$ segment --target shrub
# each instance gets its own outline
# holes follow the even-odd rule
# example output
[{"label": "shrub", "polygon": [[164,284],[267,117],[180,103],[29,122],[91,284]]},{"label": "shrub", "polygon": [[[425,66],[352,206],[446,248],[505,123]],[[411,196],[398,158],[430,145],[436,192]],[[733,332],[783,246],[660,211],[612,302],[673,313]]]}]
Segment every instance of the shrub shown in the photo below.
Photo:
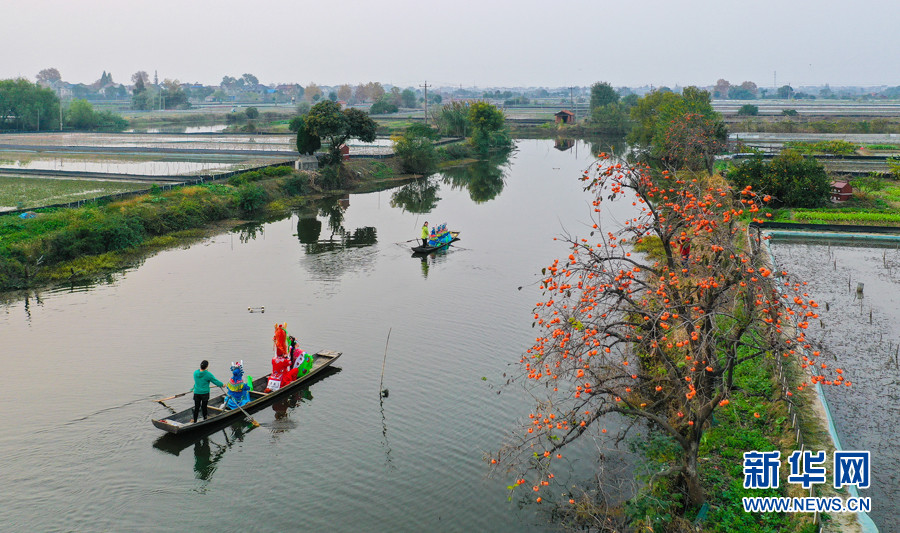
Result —
[{"label": "shrub", "polygon": [[472,157],[472,150],[468,145],[461,143],[456,143],[447,145],[439,150],[439,154],[443,160],[453,160],[464,159]]},{"label": "shrub", "polygon": [[782,115],[785,116],[799,116],[799,113],[794,109],[785,109],[783,110],[782,111]]},{"label": "shrub", "polygon": [[408,129],[402,136],[394,138],[394,151],[401,161],[401,166],[404,172],[419,174],[427,174],[433,171],[437,161],[437,154],[432,141],[428,138]]},{"label": "shrub", "polygon": [[298,173],[285,180],[282,185],[282,189],[288,194],[298,196],[308,194],[311,190],[308,173]]},{"label": "shrub", "polygon": [[398,106],[392,103],[384,97],[383,97],[374,103],[373,103],[369,111],[371,115],[372,114],[384,114],[397,113],[399,110]]},{"label": "shrub", "polygon": [[743,188],[749,185],[757,192],[772,195],[775,200],[775,205],[781,205],[799,207],[815,207],[827,204],[830,197],[830,181],[822,165],[813,158],[804,156],[797,151],[788,149],[768,163],[758,156],[744,161],[729,172],[727,177],[737,188]]},{"label": "shrub", "polygon": [[250,107],[245,110],[245,114],[248,119],[255,119],[259,117],[259,112],[257,108],[253,107]]},{"label": "shrub", "polygon": [[251,214],[263,206],[269,198],[266,192],[260,185],[250,183],[245,183],[237,188],[237,203],[239,208],[245,213]]},{"label": "shrub", "polygon": [[758,106],[750,104],[743,104],[739,109],[737,113],[740,116],[757,116],[759,110]]}]

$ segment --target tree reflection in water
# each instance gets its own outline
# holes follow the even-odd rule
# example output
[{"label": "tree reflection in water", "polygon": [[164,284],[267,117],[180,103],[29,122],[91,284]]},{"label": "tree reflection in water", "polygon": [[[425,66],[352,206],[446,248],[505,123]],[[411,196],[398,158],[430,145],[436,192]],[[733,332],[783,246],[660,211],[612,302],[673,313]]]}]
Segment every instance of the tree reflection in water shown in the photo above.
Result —
[{"label": "tree reflection in water", "polygon": [[[318,205],[317,216],[300,216],[297,225],[297,234],[299,241],[303,244],[307,254],[316,254],[348,248],[356,248],[370,246],[377,243],[377,231],[375,227],[366,226],[350,230],[343,227],[346,198],[331,197]],[[325,239],[321,238],[323,223],[318,217],[327,217],[327,225],[330,235]]]},{"label": "tree reflection in water", "polygon": [[442,173],[442,182],[449,185],[454,189],[467,189],[473,202],[480,204],[489,201],[501,193],[505,185],[505,180],[509,167],[509,153],[474,162],[469,165],[444,169]]},{"label": "tree reflection in water", "polygon": [[407,212],[419,214],[426,214],[431,212],[436,206],[440,198],[437,194],[439,190],[439,186],[436,180],[431,177],[425,177],[403,186],[392,193],[390,203],[391,207],[397,208],[398,207]]}]

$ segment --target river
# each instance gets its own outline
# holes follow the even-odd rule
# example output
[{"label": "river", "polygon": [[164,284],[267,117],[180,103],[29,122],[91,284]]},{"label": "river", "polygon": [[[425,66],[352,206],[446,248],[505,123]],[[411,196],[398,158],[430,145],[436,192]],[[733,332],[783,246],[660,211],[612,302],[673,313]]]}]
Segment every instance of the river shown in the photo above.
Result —
[{"label": "river", "polygon": [[[7,530],[60,531],[198,530],[252,526],[255,530],[366,531],[514,531],[542,529],[547,519],[536,507],[507,502],[509,477],[490,478],[482,453],[496,450],[517,419],[528,414],[531,403],[521,388],[497,394],[499,384],[534,338],[530,309],[540,296],[536,283],[541,268],[566,251],[552,238],[563,231],[584,232],[592,208],[577,176],[593,160],[587,145],[522,140],[508,164],[448,172],[399,190],[350,195],[309,212],[240,228],[183,248],[165,251],[104,282],[22,294],[0,309],[0,355],[6,380],[0,455],[4,459],[0,523]],[[211,372],[225,380],[229,361],[241,359],[253,377],[268,372],[274,323],[284,321],[306,350],[332,349],[344,352],[335,371],[292,397],[254,415],[261,428],[237,424],[201,439],[170,439],[149,422],[168,411],[151,400],[189,390],[200,359],[209,359]],[[410,257],[409,243],[426,219],[462,231],[456,247],[425,260]],[[380,403],[379,384],[385,354],[384,386],[390,394]],[[189,395],[168,403],[179,410],[191,404]],[[264,305],[265,313],[247,311]]]}]

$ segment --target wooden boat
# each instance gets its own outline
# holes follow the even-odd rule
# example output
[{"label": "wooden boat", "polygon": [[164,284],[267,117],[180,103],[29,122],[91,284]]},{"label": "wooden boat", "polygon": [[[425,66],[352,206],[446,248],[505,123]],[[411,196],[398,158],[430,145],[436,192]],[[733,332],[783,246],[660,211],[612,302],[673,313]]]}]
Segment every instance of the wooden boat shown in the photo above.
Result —
[{"label": "wooden boat", "polygon": [[[240,409],[224,410],[225,394],[209,398],[208,407],[209,417],[205,420],[200,420],[194,423],[190,422],[193,415],[193,407],[176,413],[164,418],[152,420],[153,426],[173,434],[182,434],[213,426],[229,420],[238,420],[246,416]],[[264,393],[268,383],[269,375],[264,376],[253,380],[253,391],[249,392],[251,401],[243,405],[244,410],[251,413],[267,405],[279,397],[299,388],[301,384],[308,380],[328,367],[341,356],[341,352],[324,350],[314,354],[313,365],[309,372],[289,384],[269,393]]]},{"label": "wooden boat", "polygon": [[450,233],[452,238],[449,242],[441,244],[437,246],[420,246],[412,247],[412,252],[418,256],[425,255],[429,254],[437,250],[448,247],[454,242],[460,240],[458,236],[460,232],[456,231],[451,231]]}]

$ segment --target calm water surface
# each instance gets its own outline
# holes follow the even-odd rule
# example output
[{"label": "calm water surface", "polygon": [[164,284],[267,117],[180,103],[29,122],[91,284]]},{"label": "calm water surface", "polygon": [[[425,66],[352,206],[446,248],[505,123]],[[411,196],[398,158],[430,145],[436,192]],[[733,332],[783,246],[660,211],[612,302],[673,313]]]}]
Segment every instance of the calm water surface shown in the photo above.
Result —
[{"label": "calm water surface", "polygon": [[[592,159],[585,144],[559,151],[552,141],[523,141],[507,166],[485,168],[473,175],[459,170],[393,191],[350,196],[312,212],[223,234],[186,248],[166,251],[101,285],[32,293],[0,309],[0,355],[6,375],[0,453],[3,475],[0,522],[6,530],[58,531],[203,530],[237,525],[262,530],[361,531],[516,531],[540,529],[546,518],[506,500],[509,478],[488,479],[482,453],[496,450],[516,419],[528,414],[531,402],[519,388],[498,395],[496,386],[534,339],[530,310],[539,297],[536,282],[540,268],[565,252],[551,239],[563,231],[586,233],[590,206],[577,178]],[[290,398],[256,414],[260,428],[237,424],[201,439],[168,439],[149,422],[168,411],[151,400],[190,390],[192,372],[204,358],[218,378],[226,380],[229,360],[243,359],[250,375],[262,375],[270,369],[273,324],[283,321],[307,350],[332,349],[344,352],[334,372]],[[457,247],[423,261],[410,257],[409,243],[426,219],[432,224],[446,222],[463,233]],[[391,394],[379,404],[379,380],[389,331],[384,384]],[[178,410],[191,404],[189,395],[169,403]],[[265,306],[265,313],[248,313],[249,306]]]}]

